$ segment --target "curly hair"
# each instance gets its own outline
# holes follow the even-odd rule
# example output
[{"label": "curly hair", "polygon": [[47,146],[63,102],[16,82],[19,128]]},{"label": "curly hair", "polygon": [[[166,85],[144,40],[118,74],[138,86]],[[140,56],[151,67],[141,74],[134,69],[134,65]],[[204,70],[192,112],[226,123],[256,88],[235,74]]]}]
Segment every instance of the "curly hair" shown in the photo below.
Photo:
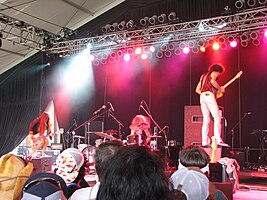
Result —
[{"label": "curly hair", "polygon": [[209,72],[213,72],[213,71],[222,73],[226,70],[225,69],[222,64],[214,64],[210,66],[208,70]]}]

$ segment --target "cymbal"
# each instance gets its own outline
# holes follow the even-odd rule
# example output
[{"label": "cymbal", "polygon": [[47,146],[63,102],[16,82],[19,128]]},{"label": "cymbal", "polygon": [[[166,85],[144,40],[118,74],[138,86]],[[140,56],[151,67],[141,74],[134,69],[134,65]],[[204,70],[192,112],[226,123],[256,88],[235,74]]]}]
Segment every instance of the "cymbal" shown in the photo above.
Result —
[{"label": "cymbal", "polygon": [[103,137],[111,140],[115,140],[118,139],[106,133],[102,132],[95,132],[95,134],[101,137]]},{"label": "cymbal", "polygon": [[156,135],[151,135],[153,136],[149,136],[149,138],[162,138],[162,136]]},{"label": "cymbal", "polygon": [[116,130],[109,129],[111,130],[106,130],[105,133],[110,134],[115,134],[115,135],[119,132]]},{"label": "cymbal", "polygon": [[149,128],[149,124],[145,123],[140,123],[136,124],[132,124],[128,127],[132,130],[144,130]]}]

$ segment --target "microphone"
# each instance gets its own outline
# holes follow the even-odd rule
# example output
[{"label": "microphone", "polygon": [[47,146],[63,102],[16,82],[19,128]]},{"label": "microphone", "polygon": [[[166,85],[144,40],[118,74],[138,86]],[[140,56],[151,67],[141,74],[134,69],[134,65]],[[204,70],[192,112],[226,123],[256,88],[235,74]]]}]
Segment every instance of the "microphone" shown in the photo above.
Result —
[{"label": "microphone", "polygon": [[94,112],[93,111],[93,115],[95,115],[102,111],[102,110],[106,108],[106,105],[103,105],[103,106],[99,108],[99,109]]},{"label": "microphone", "polygon": [[108,104],[113,112],[114,112],[114,108],[111,102],[106,103]]},{"label": "microphone", "polygon": [[243,114],[247,115],[251,115],[253,113],[251,112],[246,112]]}]

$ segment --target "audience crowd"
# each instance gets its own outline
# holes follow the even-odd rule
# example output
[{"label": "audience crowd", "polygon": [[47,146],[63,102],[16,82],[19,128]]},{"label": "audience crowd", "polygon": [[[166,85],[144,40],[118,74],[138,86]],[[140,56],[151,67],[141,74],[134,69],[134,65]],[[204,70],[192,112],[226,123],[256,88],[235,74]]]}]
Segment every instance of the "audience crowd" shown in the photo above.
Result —
[{"label": "audience crowd", "polygon": [[88,184],[85,178],[86,172],[85,167],[88,161],[80,150],[73,148],[65,149],[57,158],[54,172],[33,173],[34,167],[32,163],[16,155],[8,154],[1,157],[0,162],[0,200],[17,200],[21,199],[26,200],[42,199],[49,200],[109,200],[214,200],[222,200],[227,199],[223,192],[217,189],[212,182],[209,181],[209,167],[210,157],[201,147],[192,145],[184,148],[179,154],[179,163],[175,172],[169,178],[165,170],[163,160],[156,152],[150,150],[147,146],[137,145],[124,145],[119,141],[114,140],[104,142],[97,147],[94,157],[94,164],[97,176],[95,184]]}]

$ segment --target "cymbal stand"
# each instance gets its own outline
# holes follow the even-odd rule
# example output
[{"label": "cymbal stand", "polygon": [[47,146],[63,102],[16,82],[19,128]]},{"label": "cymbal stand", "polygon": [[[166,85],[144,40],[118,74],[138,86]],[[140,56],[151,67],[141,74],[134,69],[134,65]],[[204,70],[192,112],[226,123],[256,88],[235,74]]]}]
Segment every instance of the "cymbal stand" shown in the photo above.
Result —
[{"label": "cymbal stand", "polygon": [[238,121],[228,133],[229,134],[231,134],[231,149],[233,152],[234,148],[234,130],[237,126],[241,124],[242,120],[248,115],[250,115],[248,113],[244,113],[243,117]]},{"label": "cymbal stand", "polygon": [[169,127],[167,126],[166,126],[163,128],[162,129],[154,119],[152,115],[151,116],[150,111],[146,103],[145,102],[144,100],[145,106],[146,104],[146,108],[141,104],[140,106],[145,112],[153,122],[156,126],[158,128],[159,132],[158,134],[160,134],[162,132],[164,133],[165,143],[165,159],[167,160],[168,157],[170,157],[170,153],[169,148],[167,143],[167,139],[166,130],[165,132],[166,127]]},{"label": "cymbal stand", "polygon": [[118,124],[119,126],[119,130],[118,135],[119,133],[119,139],[122,139],[121,128],[121,127],[125,127],[124,126],[115,116],[112,110],[110,108],[108,111],[108,115],[112,117]]}]

